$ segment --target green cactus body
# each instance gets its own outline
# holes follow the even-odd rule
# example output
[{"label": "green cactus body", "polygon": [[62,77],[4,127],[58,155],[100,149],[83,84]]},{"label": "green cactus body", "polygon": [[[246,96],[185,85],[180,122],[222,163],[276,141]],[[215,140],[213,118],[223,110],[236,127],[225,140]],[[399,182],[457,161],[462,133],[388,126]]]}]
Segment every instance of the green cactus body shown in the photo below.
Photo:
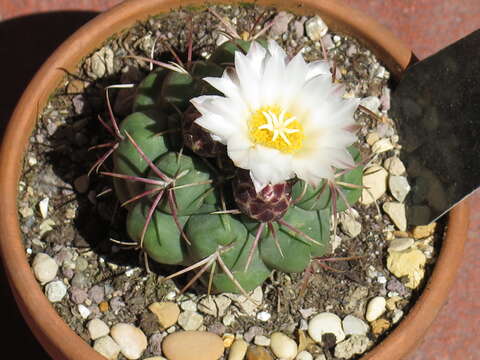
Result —
[{"label": "green cactus body", "polygon": [[[149,159],[155,160],[162,155],[168,152],[168,137],[157,135],[168,129],[168,125],[166,115],[152,109],[141,112],[134,112],[123,120],[119,129],[121,134],[129,133]],[[119,142],[118,149],[113,153],[114,167],[114,172],[126,175],[135,176],[146,176],[148,172],[148,165],[146,162],[136,150],[133,144],[126,138]],[[132,181],[124,181],[123,185],[119,184],[120,180],[115,180],[115,187],[119,197],[122,202],[135,195],[140,193],[143,189],[143,184]]]},{"label": "green cactus body", "polygon": [[[258,249],[255,250],[253,258],[247,270],[245,268],[250,250],[254,242],[254,238],[251,234],[242,239],[234,242],[234,246],[222,255],[222,259],[233,275],[245,291],[250,291],[262,284],[271,273],[271,269],[260,258]],[[240,291],[227,275],[217,266],[219,272],[213,275],[213,285],[217,291],[238,293]]]},{"label": "green cactus body", "polygon": [[198,261],[212,254],[219,249],[219,246],[226,246],[236,241],[244,242],[248,234],[244,225],[237,219],[229,215],[215,215],[205,214],[199,215],[191,216],[185,227],[185,231],[191,243],[188,249],[193,259]]},{"label": "green cactus body", "polygon": [[192,69],[190,74],[182,73],[171,71],[165,76],[161,90],[161,108],[169,112],[174,111],[175,108],[184,112],[190,103],[190,99],[203,94],[217,94],[218,92],[202,79],[208,76],[221,76],[224,69],[214,63],[201,61],[198,61],[193,63]]},{"label": "green cactus body", "polygon": [[[185,264],[188,259],[188,254],[185,247],[186,245],[185,240],[181,238],[180,232],[172,217],[159,211],[155,211],[145,233],[142,246],[152,259],[160,263],[172,265]],[[148,212],[148,207],[146,203],[138,202],[129,212],[127,219],[127,232],[131,238],[140,244],[141,240],[141,236]],[[184,225],[189,217],[178,217],[179,222]]]},{"label": "green cactus body", "polygon": [[[240,292],[238,284],[247,292],[262,284],[273,269],[288,272],[302,272],[308,267],[312,259],[327,254],[330,250],[330,222],[332,197],[328,186],[314,188],[299,180],[293,184],[291,197],[292,203],[281,220],[262,225],[257,221],[244,215],[217,212],[237,208],[232,193],[231,180],[236,171],[231,162],[225,155],[204,159],[189,149],[182,146],[182,113],[188,108],[191,98],[205,94],[218,94],[203,78],[221,76],[226,65],[233,63],[235,51],[248,51],[251,43],[243,40],[233,40],[220,45],[208,61],[194,61],[188,73],[159,69],[149,73],[138,87],[132,114],[124,119],[120,127],[121,134],[129,134],[160,172],[166,175],[161,184],[148,184],[138,181],[114,178],[114,187],[119,199],[125,201],[135,196],[145,195],[129,205],[126,226],[128,235],[144,249],[151,259],[163,264],[188,266],[210,259],[216,260],[203,277],[211,279],[215,290],[221,292]],[[126,136],[119,143],[114,155],[114,172],[128,176],[159,180],[159,174],[151,168]],[[338,184],[351,205],[357,201],[361,193],[360,188],[363,168],[360,166],[335,179],[343,183],[353,184],[355,189]],[[345,210],[347,206],[342,198],[337,197],[337,211]],[[360,159],[359,151],[351,146],[350,150],[356,161]],[[150,212],[151,216],[142,241],[142,234]],[[151,209],[154,199],[159,200],[156,209]],[[259,240],[258,247],[253,247],[257,235]],[[222,268],[222,261],[230,271]],[[261,234],[257,234],[261,226],[263,230]]]},{"label": "green cactus body", "polygon": [[[178,215],[190,215],[196,213],[202,206],[207,198],[214,190],[213,185],[204,182],[211,181],[211,174],[201,160],[184,154],[169,152],[162,156],[156,163],[158,169],[171,178],[179,178],[172,184],[173,189],[167,191],[173,191],[175,195],[176,208]],[[168,201],[163,201],[159,206],[160,210],[170,214],[173,212]],[[150,177],[154,176],[152,171]]]},{"label": "green cactus body", "polygon": [[162,68],[157,68],[146,76],[137,88],[137,94],[134,100],[133,107],[133,112],[142,111],[150,109],[155,107],[158,103],[160,99],[159,94],[165,77],[168,71]]}]

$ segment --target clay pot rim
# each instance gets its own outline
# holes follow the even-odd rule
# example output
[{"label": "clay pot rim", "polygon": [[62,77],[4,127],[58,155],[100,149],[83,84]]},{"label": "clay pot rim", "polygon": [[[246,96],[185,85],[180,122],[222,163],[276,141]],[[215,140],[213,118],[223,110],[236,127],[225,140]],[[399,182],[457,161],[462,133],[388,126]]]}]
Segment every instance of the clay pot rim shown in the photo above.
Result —
[{"label": "clay pot rim", "polygon": [[[12,116],[3,139],[0,157],[0,192],[2,196],[0,210],[0,249],[6,274],[20,310],[37,339],[54,359],[105,360],[67,326],[44,295],[31,270],[26,258],[20,231],[16,204],[18,184],[23,156],[36,120],[38,109],[43,107],[50,94],[58,85],[64,74],[62,69],[72,71],[83,56],[90,53],[110,36],[151,15],[160,13],[179,6],[198,5],[204,2],[199,0],[128,0],[95,18],[78,30],[57,49],[39,70],[23,94]],[[376,359],[399,360],[415,347],[434,319],[445,301],[459,266],[467,233],[469,208],[465,201],[450,212],[447,234],[433,273],[425,289],[415,305],[401,323],[386,339],[363,356],[361,360]],[[383,61],[394,75],[400,75],[414,57],[409,49],[389,31],[369,17],[345,5],[339,0],[258,0],[259,5],[274,5],[278,8],[307,13],[317,12],[333,28],[352,35],[366,43]]]}]

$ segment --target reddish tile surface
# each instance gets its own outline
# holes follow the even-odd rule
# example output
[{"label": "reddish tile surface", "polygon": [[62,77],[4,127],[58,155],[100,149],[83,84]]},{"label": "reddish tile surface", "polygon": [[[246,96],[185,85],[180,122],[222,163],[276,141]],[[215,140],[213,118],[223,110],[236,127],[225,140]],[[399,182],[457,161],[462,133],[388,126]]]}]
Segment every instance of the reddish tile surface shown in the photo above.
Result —
[{"label": "reddish tile surface", "polygon": [[[27,18],[12,19],[22,16],[65,10],[101,11],[119,3],[119,0],[0,0],[0,58],[2,62],[2,69],[11,68],[18,72],[6,83],[12,86],[6,106],[2,106],[0,116],[2,125],[6,120],[15,102],[29,78],[51,50],[64,38],[78,26],[92,16],[89,12],[76,17],[74,22],[72,15],[60,17],[31,16]],[[480,284],[479,278],[480,260],[480,191],[469,199],[472,206],[471,225],[464,258],[456,283],[447,303],[425,338],[423,344],[406,360],[471,360],[480,359]],[[480,27],[480,0],[345,0],[345,2],[369,14],[385,25],[408,44],[421,59],[446,46]],[[34,354],[37,359],[49,359],[32,338],[16,309],[6,286],[0,286],[3,322],[11,325],[14,329],[7,341],[22,339],[25,343],[16,358],[26,358]],[[7,41],[14,32],[26,42]],[[24,24],[41,24],[33,30]],[[0,268],[0,284],[5,281]],[[42,29],[40,35],[35,33],[38,28]],[[32,58],[32,52],[40,55]],[[65,33],[57,32],[60,27]],[[32,42],[32,37],[38,40]]]}]

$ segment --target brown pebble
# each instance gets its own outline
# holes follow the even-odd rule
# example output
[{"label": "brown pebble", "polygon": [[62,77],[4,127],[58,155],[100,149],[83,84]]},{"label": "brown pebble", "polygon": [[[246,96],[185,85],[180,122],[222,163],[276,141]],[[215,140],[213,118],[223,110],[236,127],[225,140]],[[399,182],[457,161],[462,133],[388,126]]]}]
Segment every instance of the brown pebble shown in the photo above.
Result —
[{"label": "brown pebble", "polygon": [[304,350],[305,350],[311,346],[313,344],[315,344],[315,341],[305,334],[305,331],[301,330],[298,330],[298,340],[299,338],[298,353],[299,353]]},{"label": "brown pebble", "polygon": [[413,235],[415,239],[420,239],[425,238],[432,235],[434,232],[436,227],[436,223],[430,223],[432,224],[421,226],[416,226],[413,230]]},{"label": "brown pebble", "polygon": [[389,321],[383,318],[380,318],[370,323],[372,331],[372,332],[375,336],[379,336],[380,335],[390,328],[391,325]]},{"label": "brown pebble", "polygon": [[109,305],[107,301],[103,301],[99,303],[99,310],[102,312],[107,312],[109,309]]},{"label": "brown pebble", "polygon": [[264,347],[260,346],[250,346],[247,351],[247,360],[273,360],[273,359],[269,352]]},{"label": "brown pebble", "polygon": [[207,332],[197,331],[183,331],[179,332],[176,332],[166,337],[162,343],[163,354],[170,360],[192,360],[194,355],[194,360],[215,360],[221,357],[224,351],[224,347],[222,338],[215,334]]},{"label": "brown pebble", "polygon": [[409,232],[403,231],[394,231],[393,234],[396,238],[407,238],[411,237],[411,234]]},{"label": "brown pebble", "polygon": [[170,302],[155,302],[148,307],[150,311],[154,313],[157,317],[160,324],[163,328],[168,328],[176,323],[178,319],[180,312],[180,308],[176,303]]},{"label": "brown pebble", "polygon": [[85,88],[85,84],[83,81],[76,79],[69,81],[68,85],[67,86],[67,93],[70,94],[75,94],[83,92],[84,88]]}]

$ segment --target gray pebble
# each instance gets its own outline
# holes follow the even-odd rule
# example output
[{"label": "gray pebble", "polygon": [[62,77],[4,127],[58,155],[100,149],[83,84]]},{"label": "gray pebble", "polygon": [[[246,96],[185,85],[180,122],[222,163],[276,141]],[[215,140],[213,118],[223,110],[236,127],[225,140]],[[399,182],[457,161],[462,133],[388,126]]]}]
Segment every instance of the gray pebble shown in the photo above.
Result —
[{"label": "gray pebble", "polygon": [[83,95],[80,94],[73,97],[72,101],[74,108],[75,113],[78,115],[83,113],[85,108],[85,100],[83,96]]},{"label": "gray pebble", "polygon": [[91,300],[95,303],[98,304],[104,300],[104,296],[105,294],[103,286],[95,285],[88,291],[88,295]]},{"label": "gray pebble", "polygon": [[226,332],[226,326],[219,322],[216,322],[214,323],[207,328],[208,332],[211,332],[221,336],[222,335]]},{"label": "gray pebble", "polygon": [[363,335],[353,335],[346,340],[336,345],[335,350],[335,357],[344,359],[348,359],[357,354],[361,354],[367,350],[371,344],[371,340],[369,340],[367,336]]},{"label": "gray pebble", "polygon": [[158,355],[156,356],[162,355],[162,343],[164,336],[160,333],[156,333],[149,337],[149,344],[148,351],[153,355]]},{"label": "gray pebble", "polygon": [[84,257],[80,256],[76,259],[75,264],[75,269],[80,272],[86,270],[88,266],[88,262]]},{"label": "gray pebble", "polygon": [[73,302],[77,304],[80,304],[84,302],[88,297],[86,290],[72,286],[69,290],[70,292],[70,297]]},{"label": "gray pebble", "polygon": [[75,287],[84,289],[88,288],[89,282],[89,281],[86,276],[82,273],[81,272],[77,272],[74,276],[71,281],[71,285]]},{"label": "gray pebble", "polygon": [[255,326],[251,326],[244,335],[244,340],[248,342],[251,342],[255,337],[255,336],[264,334],[264,331],[262,327]]},{"label": "gray pebble", "polygon": [[288,29],[288,25],[294,16],[293,14],[282,11],[275,16],[273,20],[273,24],[269,32],[271,37],[277,37],[285,33]]},{"label": "gray pebble", "polygon": [[125,304],[120,297],[114,297],[110,300],[109,305],[110,303],[110,308],[115,312],[119,310],[123,307],[125,307]]},{"label": "gray pebble", "polygon": [[67,288],[65,284],[61,281],[57,280],[58,281],[53,281],[47,284],[45,288],[46,295],[50,302],[58,302],[62,300],[66,294],[67,292]]},{"label": "gray pebble", "polygon": [[396,278],[392,278],[387,282],[386,287],[387,290],[395,292],[399,294],[399,296],[403,296],[407,295],[408,292],[404,285],[397,279]]},{"label": "gray pebble", "polygon": [[180,314],[178,319],[178,323],[183,329],[188,331],[191,330],[193,331],[199,329],[201,325],[202,327],[203,321],[203,316],[198,313],[191,311],[185,311]]}]

